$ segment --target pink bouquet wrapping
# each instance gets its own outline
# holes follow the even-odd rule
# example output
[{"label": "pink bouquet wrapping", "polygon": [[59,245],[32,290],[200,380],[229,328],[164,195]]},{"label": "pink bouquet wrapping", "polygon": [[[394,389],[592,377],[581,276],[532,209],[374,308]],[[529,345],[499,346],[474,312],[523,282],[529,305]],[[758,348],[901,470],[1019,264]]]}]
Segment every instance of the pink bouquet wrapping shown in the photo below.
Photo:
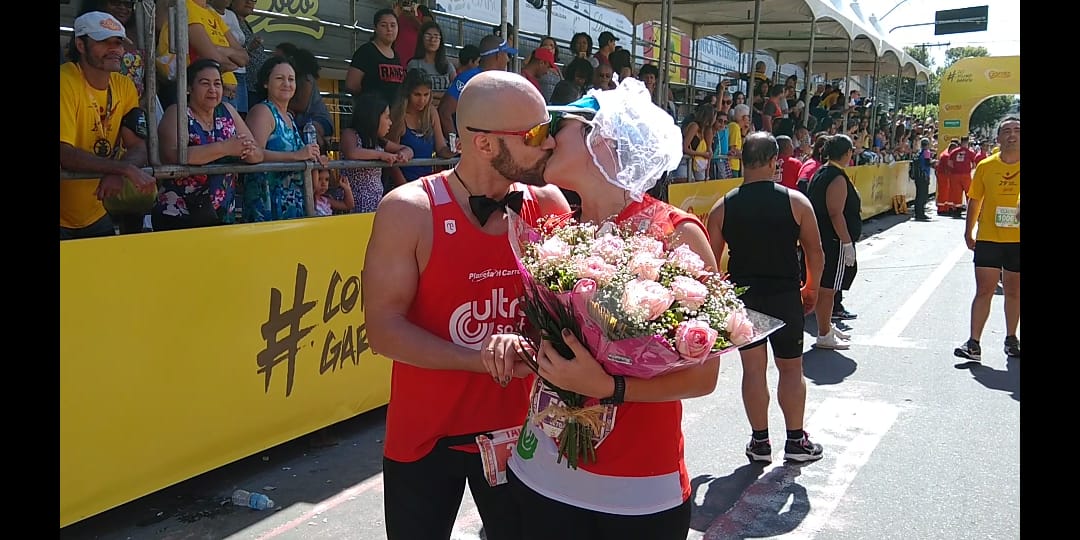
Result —
[{"label": "pink bouquet wrapping", "polygon": [[684,244],[673,248],[664,231],[646,225],[652,222],[647,215],[618,226],[609,223],[601,227],[564,220],[543,222],[535,229],[512,215],[510,238],[526,288],[526,312],[532,324],[544,330],[559,318],[572,318],[575,333],[609,374],[648,378],[704,362],[771,333],[783,325],[780,320],[746,309],[737,296],[743,292],[716,272],[705,269],[703,260]]}]

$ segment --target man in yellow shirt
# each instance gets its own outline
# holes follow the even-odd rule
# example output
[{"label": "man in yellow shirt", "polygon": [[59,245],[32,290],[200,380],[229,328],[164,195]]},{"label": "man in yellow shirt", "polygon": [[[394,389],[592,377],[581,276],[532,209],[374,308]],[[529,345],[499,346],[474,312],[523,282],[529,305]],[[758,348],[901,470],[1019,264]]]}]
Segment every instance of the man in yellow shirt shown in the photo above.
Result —
[{"label": "man in yellow shirt", "polygon": [[[968,211],[964,238],[968,247],[973,250],[976,281],[976,292],[971,309],[970,338],[953,352],[957,356],[981,363],[981,348],[979,341],[990,311],[991,303],[1000,276],[1004,290],[1004,308],[1006,323],[1005,354],[1010,357],[1020,357],[1020,342],[1017,336],[1020,314],[1020,226],[1019,211],[1020,189],[1020,119],[1009,116],[1001,122],[997,131],[1000,152],[989,157],[977,165],[968,194]],[[972,236],[977,224],[977,235]]]},{"label": "man in yellow shirt", "polygon": [[70,61],[60,66],[60,165],[62,170],[101,174],[101,178],[70,180],[60,179],[60,240],[114,235],[114,227],[101,201],[120,193],[126,178],[140,191],[149,192],[156,190],[156,179],[140,169],[148,163],[145,139],[147,133],[146,114],[139,106],[139,95],[132,81],[120,73],[126,35],[124,28],[114,17],[103,12],[89,12],[74,20],[74,34]]}]

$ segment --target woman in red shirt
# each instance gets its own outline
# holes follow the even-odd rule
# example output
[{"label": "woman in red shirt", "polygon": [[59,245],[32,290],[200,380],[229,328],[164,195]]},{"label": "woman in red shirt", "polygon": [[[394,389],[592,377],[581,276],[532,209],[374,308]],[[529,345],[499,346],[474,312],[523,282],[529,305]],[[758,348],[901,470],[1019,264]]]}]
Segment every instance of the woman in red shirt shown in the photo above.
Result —
[{"label": "woman in red shirt", "polygon": [[[707,395],[715,388],[719,370],[719,359],[649,379],[617,378],[608,374],[583,345],[571,336],[565,340],[575,354],[573,362],[559,356],[548,342],[541,345],[540,375],[549,382],[567,390],[598,399],[606,407],[613,407],[615,422],[596,449],[596,462],[579,464],[577,470],[557,461],[557,445],[534,421],[538,411],[532,410],[509,462],[508,483],[523,512],[524,540],[558,538],[595,540],[637,538],[684,540],[689,531],[692,504],[689,479],[684,458],[680,400]],[[583,222],[622,222],[645,215],[672,235],[666,238],[673,244],[686,244],[711,268],[717,267],[703,224],[694,216],[645,193],[668,171],[674,169],[682,155],[681,134],[671,117],[651,102],[648,90],[636,79],[626,79],[615,90],[595,91],[566,107],[551,107],[557,146],[545,170],[545,181],[581,194],[581,207],[574,217]]]}]

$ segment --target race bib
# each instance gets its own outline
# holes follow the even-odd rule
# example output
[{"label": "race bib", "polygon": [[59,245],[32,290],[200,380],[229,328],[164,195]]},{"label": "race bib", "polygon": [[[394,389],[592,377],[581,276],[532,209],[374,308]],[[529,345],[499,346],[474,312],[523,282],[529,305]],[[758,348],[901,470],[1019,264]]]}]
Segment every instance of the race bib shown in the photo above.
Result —
[{"label": "race bib", "polygon": [[1017,213],[1018,209],[1013,207],[996,207],[995,218],[995,226],[1003,228],[1018,228],[1020,224],[1017,218]]},{"label": "race bib", "polygon": [[492,432],[490,437],[486,434],[477,435],[476,441],[479,448],[485,477],[491,487],[507,483],[507,463],[512,451],[516,445],[523,427],[519,426]]},{"label": "race bib", "polygon": [[[539,413],[547,410],[551,407],[562,407],[566,404],[558,397],[557,393],[547,388],[541,380],[537,377],[531,401],[529,415],[530,419],[535,419]],[[593,436],[594,448],[598,447],[613,429],[614,425],[617,406],[613,405],[600,405],[604,408],[601,417],[601,431]],[[540,420],[539,426],[549,438],[556,439],[561,433],[565,426],[565,420],[549,416]]]}]

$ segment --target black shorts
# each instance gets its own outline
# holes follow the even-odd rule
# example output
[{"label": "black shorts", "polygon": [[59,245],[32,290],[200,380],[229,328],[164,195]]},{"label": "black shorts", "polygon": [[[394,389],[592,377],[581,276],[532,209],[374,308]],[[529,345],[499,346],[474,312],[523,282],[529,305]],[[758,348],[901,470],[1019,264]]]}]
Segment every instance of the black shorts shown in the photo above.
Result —
[{"label": "black shorts", "polygon": [[692,498],[673,508],[648,515],[618,515],[584,509],[548,498],[534,491],[523,483],[508,468],[507,475],[512,495],[524,510],[521,540],[612,540],[635,539],[662,540],[685,540],[689,532],[691,520]]},{"label": "black shorts", "polygon": [[785,324],[782,328],[774,332],[764,339],[742,346],[739,350],[747,350],[762,346],[768,341],[772,346],[774,357],[778,359],[790,359],[802,357],[803,353],[805,316],[800,291],[796,290],[788,292],[754,294],[751,287],[740,298],[747,308],[782,320]]},{"label": "black shorts", "polygon": [[388,540],[443,540],[450,538],[467,481],[488,539],[495,540],[518,540],[522,537],[520,512],[507,484],[490,487],[485,478],[480,455],[451,449],[444,445],[437,445],[429,454],[415,462],[405,463],[383,458],[385,522]]},{"label": "black shorts", "polygon": [[851,267],[844,266],[841,247],[840,239],[822,239],[822,244],[824,255],[824,265],[819,287],[827,289],[840,290],[849,290],[857,273],[857,262]]},{"label": "black shorts", "polygon": [[986,241],[976,241],[974,252],[974,266],[1001,269],[1011,272],[1020,273],[1020,243],[1002,243]]}]

